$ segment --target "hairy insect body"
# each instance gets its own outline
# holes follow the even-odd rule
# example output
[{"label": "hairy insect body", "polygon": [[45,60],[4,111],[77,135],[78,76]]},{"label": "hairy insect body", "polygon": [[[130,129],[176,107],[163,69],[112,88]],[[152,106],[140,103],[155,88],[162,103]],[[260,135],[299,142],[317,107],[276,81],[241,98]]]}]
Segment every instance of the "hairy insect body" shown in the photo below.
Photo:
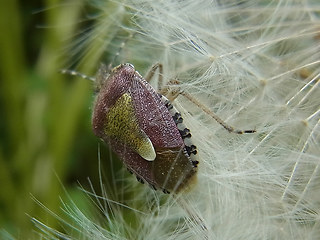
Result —
[{"label": "hairy insect body", "polygon": [[106,74],[105,66],[101,67],[96,78],[99,84],[98,94],[94,105],[92,122],[94,133],[110,145],[113,150],[117,153],[129,170],[135,174],[138,180],[147,182],[155,188],[162,189],[165,193],[172,192],[178,192],[188,186],[195,179],[198,161],[193,158],[196,153],[196,147],[193,145],[186,145],[185,141],[191,137],[190,131],[183,125],[181,116],[165,97],[157,93],[147,81],[137,72],[131,64],[122,64],[112,70],[111,74]]}]

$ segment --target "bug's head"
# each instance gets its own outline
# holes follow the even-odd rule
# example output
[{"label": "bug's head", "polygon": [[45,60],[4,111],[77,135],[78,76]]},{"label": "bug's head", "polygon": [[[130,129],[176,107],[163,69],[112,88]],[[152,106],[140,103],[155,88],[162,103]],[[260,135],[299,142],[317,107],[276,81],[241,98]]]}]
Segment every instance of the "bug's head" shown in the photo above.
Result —
[{"label": "bug's head", "polygon": [[[121,64],[117,66],[110,70],[110,66],[108,66],[102,63],[99,68],[95,78],[96,84],[95,88],[95,92],[98,93],[101,89],[102,88],[107,85],[112,85],[115,87],[118,85],[120,88],[121,84],[117,85],[117,81],[121,81],[131,79],[135,73],[135,69],[133,65],[129,63]],[[114,83],[110,83],[111,80]]]}]

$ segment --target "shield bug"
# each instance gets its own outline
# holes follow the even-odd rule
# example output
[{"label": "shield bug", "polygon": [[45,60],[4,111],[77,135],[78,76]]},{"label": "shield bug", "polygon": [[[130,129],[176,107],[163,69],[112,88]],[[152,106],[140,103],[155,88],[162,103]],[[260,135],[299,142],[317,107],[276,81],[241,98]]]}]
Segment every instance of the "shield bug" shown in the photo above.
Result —
[{"label": "shield bug", "polygon": [[[95,81],[97,94],[93,108],[92,125],[94,134],[110,145],[112,150],[120,157],[130,172],[135,174],[139,182],[146,182],[155,189],[161,189],[164,193],[177,192],[188,188],[196,178],[198,160],[196,159],[197,149],[192,143],[190,130],[184,126],[182,116],[171,103],[165,95],[169,96],[172,102],[180,93],[223,126],[227,131],[239,134],[246,133],[254,133],[256,130],[237,130],[230,126],[190,95],[182,91],[176,91],[170,92],[168,88],[161,89],[158,93],[148,82],[152,77],[157,68],[159,68],[159,86],[162,82],[162,64],[155,64],[145,79],[137,72],[132,64],[126,63],[113,68],[110,73],[107,65],[101,65],[95,78],[88,77],[75,71],[64,70],[61,72],[79,76]],[[168,85],[180,83],[176,80],[168,83]]]},{"label": "shield bug", "polygon": [[120,157],[128,169],[135,174],[140,182],[146,182],[156,189],[162,189],[164,193],[174,192],[178,192],[186,187],[195,179],[198,161],[193,158],[196,153],[196,148],[193,144],[186,145],[184,139],[191,137],[190,130],[184,127],[180,113],[174,108],[166,97],[156,92],[153,88],[135,69],[132,64],[122,64],[112,69],[109,75],[106,65],[102,65],[97,73],[96,80],[98,84],[98,94],[94,103],[92,121],[94,134],[102,139],[111,146],[112,150]]}]

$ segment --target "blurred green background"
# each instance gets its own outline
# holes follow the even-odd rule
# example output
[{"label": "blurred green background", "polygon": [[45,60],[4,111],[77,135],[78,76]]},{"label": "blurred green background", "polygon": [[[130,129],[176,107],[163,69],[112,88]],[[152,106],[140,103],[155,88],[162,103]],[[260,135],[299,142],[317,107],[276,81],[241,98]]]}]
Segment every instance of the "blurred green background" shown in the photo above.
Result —
[{"label": "blurred green background", "polygon": [[[7,234],[19,239],[34,239],[37,234],[30,217],[34,217],[53,227],[57,227],[56,219],[33,200],[33,197],[38,200],[55,213],[61,212],[59,197],[63,197],[67,191],[71,196],[73,200],[81,202],[83,198],[78,196],[79,192],[79,182],[86,187],[88,176],[94,185],[98,184],[98,140],[91,131],[92,84],[88,81],[73,77],[61,75],[59,69],[71,66],[63,66],[70,54],[66,49],[72,44],[73,38],[83,27],[84,23],[80,21],[88,8],[82,0],[63,1],[51,0],[46,1],[36,0],[21,1],[16,0],[2,1],[0,8],[1,25],[0,46],[1,59],[0,110],[0,216],[0,238]],[[96,51],[95,55],[91,48],[91,56],[87,56],[86,64],[80,67],[86,73],[95,71],[102,51]],[[107,161],[103,166],[108,172],[111,167]],[[108,154],[105,147],[100,147],[105,152],[104,157]],[[113,167],[119,168],[120,164]]]}]

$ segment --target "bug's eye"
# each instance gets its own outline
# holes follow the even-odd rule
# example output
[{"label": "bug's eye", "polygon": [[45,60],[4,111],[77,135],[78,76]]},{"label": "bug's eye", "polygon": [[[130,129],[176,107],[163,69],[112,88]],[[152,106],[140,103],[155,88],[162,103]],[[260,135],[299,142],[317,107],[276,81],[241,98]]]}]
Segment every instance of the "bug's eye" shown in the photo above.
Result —
[{"label": "bug's eye", "polygon": [[126,63],[123,65],[130,67],[134,69],[134,66],[130,63]]}]

